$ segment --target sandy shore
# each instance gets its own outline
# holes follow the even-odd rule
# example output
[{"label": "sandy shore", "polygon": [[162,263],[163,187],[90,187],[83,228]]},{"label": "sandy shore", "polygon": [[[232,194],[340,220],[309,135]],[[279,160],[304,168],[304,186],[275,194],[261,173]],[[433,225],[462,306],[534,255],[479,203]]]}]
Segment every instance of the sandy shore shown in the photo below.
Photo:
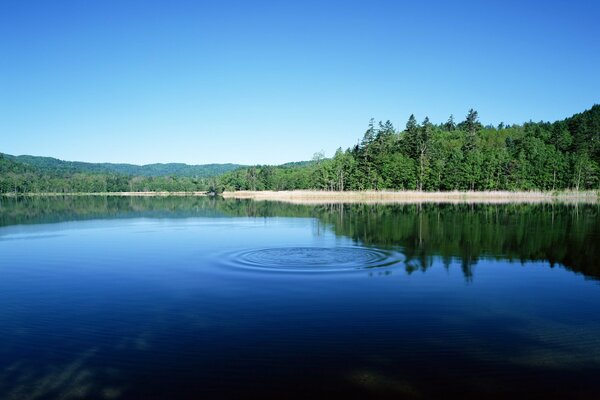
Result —
[{"label": "sandy shore", "polygon": [[593,191],[581,192],[570,191],[558,192],[511,192],[507,191],[471,192],[430,192],[408,191],[368,191],[346,192],[324,191],[236,191],[234,192],[225,192],[221,195],[225,198],[248,199],[260,201],[279,201],[299,204],[342,203],[419,203],[423,202],[440,203],[515,203],[566,202],[599,203],[598,192]]},{"label": "sandy shore", "polygon": [[[447,192],[391,191],[355,191],[349,192],[298,190],[296,191],[235,191],[222,193],[222,198],[239,199],[249,199],[259,201],[275,201],[302,204],[364,203],[368,204],[385,203],[543,203],[552,202],[575,203],[600,203],[600,191],[572,191],[550,192],[532,191],[526,192],[494,191],[480,192],[482,191],[462,192],[457,191]],[[18,196],[40,197],[45,196],[122,196],[141,197],[192,196],[208,196],[206,192],[99,192],[97,193],[37,193],[19,194]],[[16,195],[9,193],[3,195],[12,197]]]}]

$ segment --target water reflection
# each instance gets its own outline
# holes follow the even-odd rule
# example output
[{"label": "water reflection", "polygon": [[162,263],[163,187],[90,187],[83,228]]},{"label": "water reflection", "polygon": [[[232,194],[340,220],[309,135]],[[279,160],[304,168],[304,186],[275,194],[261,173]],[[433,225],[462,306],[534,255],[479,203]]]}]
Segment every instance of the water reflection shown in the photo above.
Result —
[{"label": "water reflection", "polygon": [[[575,204],[439,204],[365,205],[358,204],[300,205],[272,202],[255,202],[248,200],[225,200],[214,197],[93,197],[60,197],[0,198],[0,226],[59,222],[78,220],[116,218],[128,218],[255,217],[309,217],[318,220],[315,233],[330,230],[340,237],[351,238],[359,248],[371,247],[376,250],[365,250],[358,255],[357,262],[367,261],[370,253],[390,250],[403,252],[406,272],[425,271],[433,265],[436,257],[446,266],[458,261],[466,279],[472,280],[474,267],[483,259],[504,259],[517,262],[545,261],[552,267],[560,265],[589,277],[600,278],[600,245],[600,206]],[[272,256],[281,257],[270,250],[262,250],[257,253],[242,254],[240,260],[246,264],[258,266]],[[16,236],[9,238],[0,233],[0,240],[15,240]],[[338,256],[347,250],[336,250]]]}]

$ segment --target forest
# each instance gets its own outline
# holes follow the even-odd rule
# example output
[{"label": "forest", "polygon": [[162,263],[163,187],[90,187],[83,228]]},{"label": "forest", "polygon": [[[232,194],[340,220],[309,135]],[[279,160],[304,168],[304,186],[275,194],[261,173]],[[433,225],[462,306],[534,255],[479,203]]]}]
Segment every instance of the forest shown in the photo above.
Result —
[{"label": "forest", "polygon": [[479,121],[477,112],[470,109],[464,121],[456,123],[452,116],[443,124],[432,124],[427,117],[419,124],[412,114],[403,130],[397,130],[390,121],[376,123],[372,119],[360,143],[345,150],[339,148],[332,158],[327,159],[318,152],[310,165],[297,168],[258,166],[237,169],[219,177],[220,190],[281,190],[304,189],[333,190],[415,190],[438,191],[461,190],[578,190],[599,188],[600,144],[600,105],[595,105],[591,109],[564,120],[551,123],[544,122],[513,125],[483,126]]},{"label": "forest", "polygon": [[600,190],[600,105],[595,105],[590,109],[557,122],[529,122],[519,125],[482,125],[476,110],[470,109],[463,121],[457,122],[451,115],[445,123],[434,124],[427,117],[419,123],[412,114],[403,129],[397,129],[390,121],[380,122],[370,121],[361,141],[348,149],[339,148],[333,157],[327,158],[322,152],[316,153],[310,162],[289,163],[280,166],[260,165],[245,167],[232,164],[213,165],[212,170],[194,170],[182,164],[157,164],[143,167],[124,164],[99,164],[68,162],[42,157],[0,155],[0,193],[39,193],[153,191],[191,192],[195,191],[216,192],[239,190],[284,190],[305,189],[339,191],[364,190],[484,191],[503,190]]},{"label": "forest", "polygon": [[169,163],[163,164],[159,163],[142,165],[111,163],[96,163],[73,161],[65,161],[50,157],[45,157],[25,155],[15,156],[4,154],[5,157],[11,160],[41,169],[47,172],[52,172],[60,174],[79,173],[93,173],[116,174],[134,176],[168,176],[209,177],[216,176],[235,169],[242,167],[242,165],[236,164],[214,164],[192,165],[181,163]]}]

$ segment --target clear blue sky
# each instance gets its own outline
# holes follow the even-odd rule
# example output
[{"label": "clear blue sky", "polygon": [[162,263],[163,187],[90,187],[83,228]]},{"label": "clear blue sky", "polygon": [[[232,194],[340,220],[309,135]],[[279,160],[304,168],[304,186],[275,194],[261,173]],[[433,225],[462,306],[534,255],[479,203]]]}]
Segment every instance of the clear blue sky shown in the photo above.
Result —
[{"label": "clear blue sky", "polygon": [[471,106],[478,110],[482,123],[517,122],[561,119],[600,102],[600,1],[438,1],[433,2],[369,1],[213,1],[38,1],[4,0],[0,2],[0,152],[51,156],[71,160],[143,163],[160,162],[208,163],[212,162],[273,163],[310,159],[315,151],[323,150],[330,156],[338,146],[349,147],[361,137],[370,118],[389,119],[402,128],[411,112],[421,121],[427,114],[433,122],[445,121],[451,113],[461,120]]}]

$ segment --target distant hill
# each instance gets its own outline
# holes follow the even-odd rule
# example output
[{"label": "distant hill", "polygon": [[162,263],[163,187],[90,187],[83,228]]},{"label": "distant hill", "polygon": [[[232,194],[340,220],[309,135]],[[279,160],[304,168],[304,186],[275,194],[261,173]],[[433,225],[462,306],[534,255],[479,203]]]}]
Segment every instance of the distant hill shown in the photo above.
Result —
[{"label": "distant hill", "polygon": [[35,168],[25,164],[17,162],[10,158],[6,155],[0,153],[0,174],[6,174],[8,173],[19,174],[31,172],[35,172]]},{"label": "distant hill", "polygon": [[311,160],[309,161],[303,161],[289,162],[279,165],[279,167],[289,168],[300,167],[305,167],[313,164],[315,162]]},{"label": "distant hill", "polygon": [[214,164],[192,165],[181,163],[153,164],[141,165],[109,163],[92,163],[76,161],[64,161],[57,158],[26,155],[15,156],[7,154],[3,154],[5,161],[10,160],[39,170],[43,172],[48,172],[61,174],[84,173],[106,173],[133,176],[153,177],[174,176],[207,178],[217,176],[230,171],[243,167],[243,165],[233,164],[229,163],[225,164]]}]

